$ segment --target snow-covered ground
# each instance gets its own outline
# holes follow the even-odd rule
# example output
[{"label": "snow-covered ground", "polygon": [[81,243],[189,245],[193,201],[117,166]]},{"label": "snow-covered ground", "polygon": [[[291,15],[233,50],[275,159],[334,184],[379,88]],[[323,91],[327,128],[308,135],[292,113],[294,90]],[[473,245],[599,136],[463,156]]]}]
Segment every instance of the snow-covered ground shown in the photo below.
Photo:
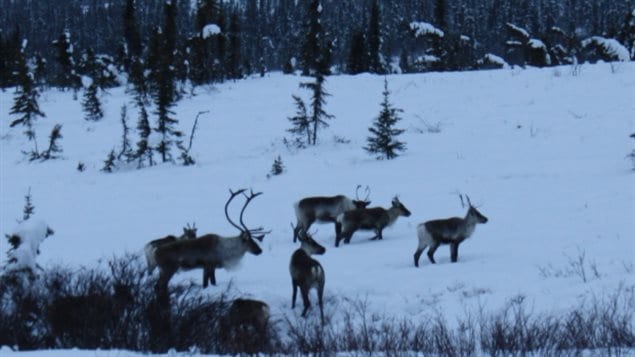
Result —
[{"label": "snow-covered ground", "polygon": [[[95,265],[99,259],[141,251],[145,242],[180,231],[186,223],[195,221],[200,233],[236,234],[224,218],[223,207],[230,188],[250,187],[265,194],[254,200],[245,215],[246,224],[273,230],[261,245],[265,253],[259,256],[246,255],[237,271],[217,271],[218,286],[206,289],[212,294],[224,291],[229,283],[242,294],[268,302],[274,315],[301,313],[290,309],[291,287],[287,264],[296,245],[292,242],[293,202],[306,196],[344,194],[354,196],[356,184],[370,185],[372,205],[387,207],[396,194],[412,213],[385,230],[382,241],[370,241],[371,232],[356,232],[350,244],[334,248],[334,226],[314,224],[315,238],[328,248],[325,255],[318,257],[326,272],[326,313],[337,314],[345,297],[365,299],[374,313],[422,318],[432,310],[444,311],[449,321],[476,306],[495,311],[511,298],[522,294],[536,311],[561,311],[592,297],[615,291],[620,284],[635,286],[635,173],[626,157],[635,144],[628,136],[635,131],[635,63],[584,65],[576,76],[569,67],[387,76],[393,105],[404,110],[401,123],[408,151],[393,161],[376,161],[363,150],[371,122],[379,112],[384,76],[367,75],[327,77],[327,112],[336,116],[319,135],[319,146],[290,152],[282,142],[295,109],[291,94],[309,94],[297,84],[309,79],[277,73],[202,89],[180,101],[175,109],[180,129],[188,134],[198,111],[210,111],[200,117],[192,151],[197,165],[188,167],[166,164],[140,170],[128,169],[109,174],[99,171],[110,150],[119,147],[121,139],[120,109],[127,103],[130,126],[136,126],[137,110],[123,88],[112,89],[102,97],[106,117],[98,123],[84,121],[80,102],[70,92],[44,91],[39,103],[47,118],[38,119],[36,129],[41,148],[55,123],[62,123],[63,159],[39,163],[28,162],[20,151],[32,149],[19,128],[9,128],[13,91],[0,92],[0,192],[0,233],[10,233],[19,218],[30,186],[37,219],[43,219],[56,233],[42,243],[38,264]],[[458,264],[451,264],[447,245],[437,250],[435,266],[422,255],[419,268],[413,267],[417,224],[426,220],[465,215],[457,193],[468,194],[490,222],[478,226],[472,238],[461,245]],[[177,274],[171,284],[192,280],[200,284],[201,270]],[[266,177],[279,154],[287,170],[281,176]],[[573,269],[581,262],[587,279]],[[80,161],[87,167],[83,173],[75,170]],[[2,239],[2,258],[8,246]]]}]

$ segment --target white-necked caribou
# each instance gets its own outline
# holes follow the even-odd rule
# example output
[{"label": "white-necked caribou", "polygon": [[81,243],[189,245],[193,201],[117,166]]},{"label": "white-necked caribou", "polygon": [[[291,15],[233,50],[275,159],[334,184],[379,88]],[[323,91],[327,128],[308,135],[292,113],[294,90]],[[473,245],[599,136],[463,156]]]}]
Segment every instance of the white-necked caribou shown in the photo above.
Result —
[{"label": "white-necked caribou", "polygon": [[294,230],[293,242],[296,242],[300,231],[308,232],[311,225],[315,222],[326,223],[330,222],[335,223],[338,216],[342,213],[346,211],[362,208],[366,208],[370,203],[369,199],[370,193],[370,189],[367,185],[365,190],[366,196],[363,200],[359,198],[359,190],[362,185],[358,185],[356,189],[356,200],[343,195],[329,196],[320,196],[304,198],[294,204],[294,208],[297,220]]},{"label": "white-necked caribou", "polygon": [[[485,223],[489,220],[473,206],[468,196],[466,196],[469,207],[465,218],[455,217],[444,219],[431,220],[417,225],[418,245],[417,249],[414,255],[414,263],[415,267],[419,267],[419,259],[424,249],[429,246],[427,254],[431,263],[436,263],[434,259],[434,254],[438,247],[443,244],[449,244],[451,251],[451,260],[453,263],[458,261],[458,248],[461,243],[471,236],[475,229],[476,224],[481,223]],[[463,199],[461,195],[461,201],[463,204]]]},{"label": "white-necked caribou", "polygon": [[[237,236],[225,237],[215,234],[207,234],[194,239],[179,240],[159,246],[154,253],[154,259],[160,270],[160,275],[157,282],[157,290],[166,294],[168,282],[179,269],[185,270],[203,268],[203,286],[207,287],[209,283],[216,285],[215,268],[230,268],[237,265],[246,252],[257,255],[263,252],[255,240],[262,241],[265,235],[269,233],[264,231],[262,227],[255,229],[248,229],[243,220],[243,215],[247,206],[256,197],[263,193],[255,193],[251,191],[249,195],[245,194],[245,188],[234,192],[230,191],[230,196],[225,205],[225,215],[228,222],[240,231]],[[240,226],[232,221],[227,210],[231,201],[241,193],[247,198],[240,212],[239,220]]]}]

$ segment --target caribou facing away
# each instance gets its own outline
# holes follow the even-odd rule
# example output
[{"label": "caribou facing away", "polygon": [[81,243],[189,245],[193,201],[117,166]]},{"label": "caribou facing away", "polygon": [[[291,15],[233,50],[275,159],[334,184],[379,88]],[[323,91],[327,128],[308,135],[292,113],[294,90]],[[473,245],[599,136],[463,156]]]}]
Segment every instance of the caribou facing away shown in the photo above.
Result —
[{"label": "caribou facing away", "polygon": [[[235,192],[230,191],[230,196],[225,205],[225,216],[229,223],[241,232],[237,236],[223,237],[216,234],[207,234],[195,239],[179,240],[159,246],[155,251],[154,258],[160,270],[160,275],[157,282],[157,290],[163,293],[167,291],[168,282],[179,269],[187,270],[191,269],[202,268],[204,272],[203,277],[203,286],[207,287],[209,283],[216,285],[215,268],[230,268],[238,264],[247,251],[257,256],[263,252],[254,239],[261,241],[268,232],[263,231],[264,228],[248,229],[243,221],[243,215],[246,208],[253,199],[261,194],[252,192],[248,195],[244,194],[245,189]],[[239,218],[240,227],[231,220],[227,211],[229,204],[234,198],[243,193],[246,200],[241,210]]]},{"label": "caribou facing away", "polygon": [[[472,235],[475,229],[476,224],[481,223],[485,223],[489,220],[473,206],[468,196],[466,195],[469,207],[465,217],[464,218],[454,217],[446,219],[431,220],[417,225],[418,243],[418,247],[414,255],[414,261],[415,267],[419,267],[419,259],[424,249],[429,246],[427,254],[431,263],[436,263],[434,259],[434,253],[441,244],[450,244],[451,254],[451,262],[458,262],[458,248],[461,243]],[[462,195],[460,200],[463,202]]]},{"label": "caribou facing away", "polygon": [[343,212],[356,209],[365,208],[370,204],[369,198],[370,192],[370,188],[366,185],[366,197],[362,200],[359,199],[359,191],[360,185],[358,185],[356,191],[356,199],[354,200],[343,195],[331,196],[323,196],[309,197],[302,199],[294,204],[297,221],[294,231],[293,242],[297,241],[298,235],[301,230],[307,232],[312,224],[316,221],[321,222],[331,222],[335,223],[338,216]]},{"label": "caribou facing away", "polygon": [[306,314],[311,305],[309,298],[309,291],[313,288],[317,289],[318,302],[320,310],[321,323],[324,324],[323,303],[323,294],[325,282],[325,276],[324,269],[318,261],[309,256],[315,254],[320,255],[325,253],[326,249],[318,243],[306,232],[302,231],[298,237],[301,243],[301,247],[296,250],[292,255],[289,267],[292,283],[292,309],[295,308],[298,286],[301,292],[304,306],[301,316],[306,318]]},{"label": "caribou facing away", "polygon": [[148,268],[148,275],[152,274],[157,265],[154,256],[155,252],[158,247],[166,244],[171,243],[180,239],[195,239],[197,234],[197,229],[194,223],[191,227],[188,223],[183,229],[183,233],[179,238],[173,235],[169,235],[163,238],[156,239],[148,243],[144,246],[144,251]]},{"label": "caribou facing away", "polygon": [[341,240],[343,239],[345,243],[349,243],[353,233],[359,229],[366,230],[374,230],[377,235],[370,240],[383,239],[382,232],[384,228],[393,224],[399,216],[407,217],[411,215],[410,211],[399,201],[398,197],[394,197],[392,201],[392,205],[388,210],[381,207],[377,207],[353,210],[342,213],[338,216],[336,224],[336,239],[335,246],[338,247]]}]

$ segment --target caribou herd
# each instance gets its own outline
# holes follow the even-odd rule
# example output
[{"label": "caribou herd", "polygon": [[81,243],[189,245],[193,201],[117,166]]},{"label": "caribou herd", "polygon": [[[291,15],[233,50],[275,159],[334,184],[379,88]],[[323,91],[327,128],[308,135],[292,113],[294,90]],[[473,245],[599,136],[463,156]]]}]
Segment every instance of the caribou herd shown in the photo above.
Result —
[{"label": "caribou herd", "polygon": [[[302,296],[304,307],[301,315],[305,318],[310,306],[309,291],[316,288],[321,321],[324,325],[323,296],[325,281],[325,271],[320,262],[310,256],[324,254],[326,249],[315,240],[308,231],[314,222],[335,223],[335,248],[342,242],[349,244],[353,234],[358,230],[372,230],[376,235],[370,240],[383,239],[383,230],[394,223],[401,216],[407,217],[412,214],[395,195],[389,208],[369,207],[370,188],[366,186],[364,199],[359,198],[360,187],[358,184],[355,200],[344,195],[307,197],[295,202],[294,207],[297,221],[293,229],[293,243],[300,241],[300,247],[291,254],[289,269],[292,285],[292,309],[295,305],[298,287]],[[180,237],[170,236],[153,240],[146,244],[144,249],[148,267],[148,274],[152,274],[156,267],[160,270],[156,285],[156,290],[159,301],[168,301],[168,284],[174,274],[180,270],[203,269],[203,286],[216,285],[215,270],[222,268],[227,269],[236,266],[247,252],[257,256],[263,252],[258,243],[270,232],[261,227],[250,229],[244,222],[244,212],[251,201],[263,193],[241,189],[235,192],[231,190],[224,208],[226,220],[240,232],[236,236],[226,237],[211,233],[198,236],[196,226],[187,224]],[[458,262],[458,246],[473,234],[476,224],[485,223],[489,220],[473,206],[467,195],[467,212],[465,216],[431,220],[421,223],[417,227],[418,246],[414,254],[414,265],[418,268],[420,255],[426,248],[430,263],[435,264],[434,253],[440,245],[450,245],[451,262]],[[257,300],[236,299],[229,310],[227,320],[260,328],[266,325],[269,315],[269,309],[266,303]],[[231,202],[242,196],[244,200],[237,223],[230,218],[228,208]],[[462,205],[465,206],[464,197],[460,195]]]}]

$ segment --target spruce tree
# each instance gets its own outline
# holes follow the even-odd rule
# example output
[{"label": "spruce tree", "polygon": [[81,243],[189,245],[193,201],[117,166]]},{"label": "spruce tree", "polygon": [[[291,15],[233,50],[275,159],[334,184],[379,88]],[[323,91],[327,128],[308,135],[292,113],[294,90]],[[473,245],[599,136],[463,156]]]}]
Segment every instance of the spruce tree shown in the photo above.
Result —
[{"label": "spruce tree", "polygon": [[117,156],[117,160],[123,160],[127,162],[131,162],[135,159],[135,155],[132,149],[129,138],[129,128],[127,124],[127,108],[125,104],[121,108],[122,135],[122,145],[121,150]]},{"label": "spruce tree", "polygon": [[40,53],[36,53],[35,58],[35,64],[34,81],[36,85],[43,89],[46,84],[47,78],[47,61]]},{"label": "spruce tree", "polygon": [[122,16],[123,31],[129,60],[138,59],[141,55],[142,47],[142,43],[136,16],[136,11],[135,0],[126,0],[126,2]]},{"label": "spruce tree", "polygon": [[382,40],[381,36],[380,11],[379,5],[377,0],[374,0],[371,6],[371,14],[369,24],[367,40],[368,46],[368,68],[370,72],[380,74],[385,72],[384,66],[381,60],[381,50]]},{"label": "spruce tree", "polygon": [[228,78],[234,79],[238,79],[242,78],[241,61],[242,61],[241,50],[242,43],[241,42],[241,34],[238,14],[235,12],[231,15],[228,34],[228,51],[226,65],[226,70]]},{"label": "spruce tree", "polygon": [[144,101],[141,96],[137,96],[137,105],[139,109],[139,115],[137,124],[137,128],[139,135],[139,140],[137,143],[137,148],[135,154],[138,161],[138,168],[143,167],[146,162],[148,166],[154,166],[153,157],[153,151],[148,142],[151,131],[147,110],[146,112]]},{"label": "spruce tree", "polygon": [[176,40],[176,32],[175,7],[173,3],[169,1],[164,4],[165,22],[166,31],[159,38],[159,58],[156,59],[157,71],[154,78],[155,86],[154,100],[156,108],[157,120],[157,126],[155,129],[160,135],[160,141],[155,149],[161,154],[162,162],[172,161],[171,149],[177,139],[181,137],[182,133],[174,128],[179,121],[173,117],[174,113],[171,109],[174,105],[176,98],[176,92],[174,68],[173,64]]},{"label": "spruce tree", "polygon": [[31,189],[29,186],[27,194],[25,197],[25,206],[23,210],[23,221],[25,221],[29,219],[35,212],[35,208],[32,203]]},{"label": "spruce tree", "polygon": [[302,74],[306,76],[313,75],[318,72],[324,74],[322,70],[324,65],[323,52],[324,30],[321,23],[322,5],[320,0],[310,0],[307,12],[307,20],[305,26],[306,32],[302,48],[301,56]]},{"label": "spruce tree", "polygon": [[108,173],[112,173],[113,171],[116,167],[116,156],[115,151],[113,148],[109,153],[106,160],[104,161],[104,165],[101,170]]},{"label": "spruce tree", "polygon": [[97,84],[93,81],[86,89],[84,93],[84,98],[82,102],[83,109],[85,113],[85,119],[88,121],[97,121],[103,118],[104,116],[100,101],[97,94],[98,90]]},{"label": "spruce tree", "polygon": [[366,48],[366,44],[365,37],[362,31],[356,30],[358,31],[354,31],[351,37],[349,55],[347,66],[347,73],[352,74],[358,74],[364,72],[368,70],[368,58]]},{"label": "spruce tree", "polygon": [[281,156],[277,156],[277,158],[275,158],[270,172],[267,176],[268,177],[279,175],[283,173],[285,169],[284,165],[282,161]]},{"label": "spruce tree", "polygon": [[73,57],[73,47],[70,38],[70,33],[66,30],[61,33],[57,40],[53,41],[53,44],[56,49],[58,65],[59,65],[56,84],[64,89],[73,88],[77,88],[79,84],[79,80],[76,73],[75,63]]},{"label": "spruce tree", "polygon": [[392,159],[398,156],[398,152],[402,152],[406,150],[405,143],[398,141],[396,137],[403,133],[404,129],[398,129],[393,126],[400,120],[398,113],[403,111],[393,107],[389,100],[388,82],[385,78],[384,82],[383,101],[381,104],[381,110],[379,115],[375,120],[372,127],[368,129],[372,135],[367,138],[367,145],[363,148],[371,154],[375,155],[377,159]]},{"label": "spruce tree", "polygon": [[311,128],[306,106],[303,100],[298,96],[292,95],[296,106],[296,112],[295,116],[288,118],[292,126],[288,131],[296,136],[296,141],[295,139],[294,144],[297,148],[301,148],[305,146],[310,144],[311,140]]},{"label": "spruce tree", "polygon": [[[39,93],[33,79],[33,75],[27,65],[25,56],[23,50],[18,57],[17,73],[18,87],[15,94],[14,103],[9,114],[16,114],[21,116],[10,123],[11,128],[20,124],[25,127],[25,134],[29,140],[35,140],[35,133],[33,128],[34,120],[38,117],[45,117],[44,113],[40,111],[38,101]],[[37,145],[34,153],[37,153]]]},{"label": "spruce tree", "polygon": [[39,158],[43,160],[55,159],[61,157],[58,155],[62,153],[62,148],[58,144],[58,140],[62,138],[61,131],[62,126],[60,124],[56,124],[52,130],[49,136],[49,145],[47,149],[41,153]]},{"label": "spruce tree", "polygon": [[319,127],[328,127],[326,120],[334,118],[334,116],[328,113],[323,109],[326,103],[325,98],[330,95],[324,88],[325,77],[320,72],[316,73],[315,82],[303,83],[299,84],[302,88],[306,88],[312,91],[312,96],[311,105],[312,112],[309,118],[309,126],[311,130],[309,145],[317,145],[317,133]]},{"label": "spruce tree", "polygon": [[14,75],[20,71],[20,57],[24,55],[23,50],[24,52],[23,46],[24,42],[21,33],[20,28],[17,24],[15,28],[7,37],[5,42],[0,28],[0,87],[4,88],[19,85],[19,78]]}]

